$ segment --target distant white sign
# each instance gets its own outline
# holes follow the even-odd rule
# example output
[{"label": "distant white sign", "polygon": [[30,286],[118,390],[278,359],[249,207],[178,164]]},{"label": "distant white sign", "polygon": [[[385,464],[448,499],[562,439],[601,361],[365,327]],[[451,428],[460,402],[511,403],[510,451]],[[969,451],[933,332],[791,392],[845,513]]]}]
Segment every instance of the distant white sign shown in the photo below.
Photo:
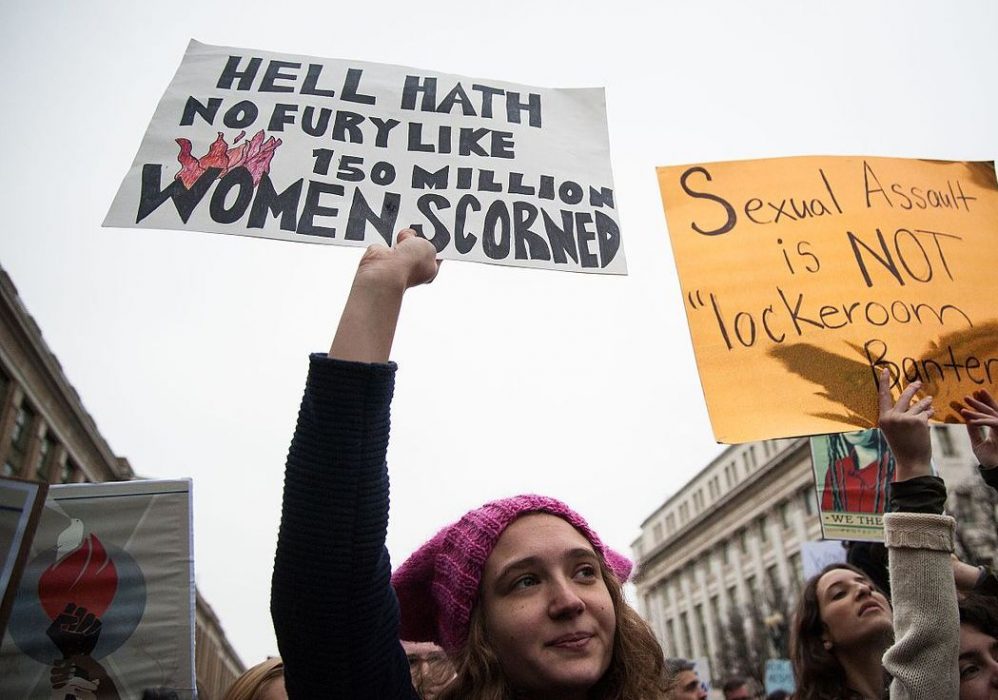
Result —
[{"label": "distant white sign", "polygon": [[767,694],[771,693],[778,690],[783,690],[789,693],[793,693],[796,689],[794,679],[792,663],[789,659],[771,659],[766,661],[765,672],[765,690]]},{"label": "distant white sign", "polygon": [[808,580],[827,566],[834,563],[845,562],[847,553],[841,542],[836,540],[824,540],[804,542],[801,547],[802,565],[804,581]]},{"label": "distant white sign", "polygon": [[603,89],[547,89],[396,66],[211,46],[192,41],[174,78],[155,111],[137,155],[104,221],[105,226],[180,229],[316,243],[365,246],[374,242],[391,243],[397,228],[413,227],[433,243],[441,258],[585,272],[626,274],[611,168]]}]

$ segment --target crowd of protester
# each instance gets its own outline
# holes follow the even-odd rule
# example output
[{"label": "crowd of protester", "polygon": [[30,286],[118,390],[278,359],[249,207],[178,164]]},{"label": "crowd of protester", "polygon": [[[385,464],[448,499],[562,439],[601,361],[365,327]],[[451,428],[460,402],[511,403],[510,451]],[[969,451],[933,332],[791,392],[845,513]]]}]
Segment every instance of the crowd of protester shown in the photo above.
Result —
[{"label": "crowd of protester", "polygon": [[[605,544],[579,513],[554,498],[529,494],[489,502],[442,529],[393,571],[385,546],[389,516],[387,451],[390,409],[396,366],[388,359],[405,291],[434,280],[440,267],[432,244],[406,229],[392,247],[371,247],[361,260],[329,353],[313,355],[287,464],[282,516],[272,586],[272,613],[281,655],[247,671],[226,700],[259,700],[338,697],[359,699],[490,700],[549,698],[700,700],[709,695],[692,662],[670,657],[621,593],[632,563]],[[884,370],[878,381],[879,426],[897,461],[885,526],[885,550],[828,567],[805,583],[798,596],[790,643],[798,700],[985,699],[998,694],[998,581],[987,569],[970,566],[953,558],[955,520],[944,513],[946,486],[933,472],[929,423],[934,411],[931,396],[920,396],[920,383],[907,384],[894,399],[891,378]],[[998,401],[981,389],[953,407],[964,417],[986,483],[998,486]],[[784,690],[766,695],[755,679],[731,676],[720,688],[726,700],[789,697]]]}]

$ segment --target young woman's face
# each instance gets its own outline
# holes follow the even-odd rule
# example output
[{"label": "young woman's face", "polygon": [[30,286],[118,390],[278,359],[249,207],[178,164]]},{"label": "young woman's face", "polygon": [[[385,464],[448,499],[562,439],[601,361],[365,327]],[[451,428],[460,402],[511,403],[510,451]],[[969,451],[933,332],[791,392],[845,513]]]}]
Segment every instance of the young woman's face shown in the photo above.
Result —
[{"label": "young woman's face", "polygon": [[968,624],[962,624],[960,628],[959,670],[960,674],[960,700],[991,700],[998,699],[998,640]]},{"label": "young woman's face", "polygon": [[892,610],[884,595],[880,593],[865,575],[844,568],[827,571],[817,583],[816,591],[821,619],[824,627],[823,642],[834,653],[836,649],[847,649],[884,636],[892,631]]},{"label": "young woman's face", "polygon": [[481,603],[490,640],[504,671],[516,689],[542,697],[583,696],[606,672],[611,659],[616,623],[614,607],[600,570],[599,559],[591,544],[573,527],[561,518],[547,514],[531,514],[519,518],[506,528],[486,562],[483,573]]}]

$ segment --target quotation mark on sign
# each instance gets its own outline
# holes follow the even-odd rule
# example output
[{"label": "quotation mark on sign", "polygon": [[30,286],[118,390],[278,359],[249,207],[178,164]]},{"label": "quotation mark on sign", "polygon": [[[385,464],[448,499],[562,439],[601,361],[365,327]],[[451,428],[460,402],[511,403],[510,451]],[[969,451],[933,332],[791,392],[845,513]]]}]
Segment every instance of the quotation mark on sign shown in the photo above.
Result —
[{"label": "quotation mark on sign", "polygon": [[694,292],[689,292],[687,296],[690,306],[695,310],[704,306],[705,306],[700,290],[696,290],[694,298]]}]

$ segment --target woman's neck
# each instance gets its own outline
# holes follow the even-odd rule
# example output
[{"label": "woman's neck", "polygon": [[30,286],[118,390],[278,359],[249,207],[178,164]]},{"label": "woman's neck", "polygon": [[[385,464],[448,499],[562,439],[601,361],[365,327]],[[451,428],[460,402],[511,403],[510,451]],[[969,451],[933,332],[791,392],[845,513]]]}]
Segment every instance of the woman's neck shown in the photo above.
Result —
[{"label": "woman's neck", "polygon": [[841,649],[837,656],[845,672],[846,685],[861,695],[864,699],[879,700],[883,697],[884,683],[884,673],[882,663],[882,656],[888,647],[888,643],[873,645],[873,648],[858,649],[855,653],[844,653]]}]

